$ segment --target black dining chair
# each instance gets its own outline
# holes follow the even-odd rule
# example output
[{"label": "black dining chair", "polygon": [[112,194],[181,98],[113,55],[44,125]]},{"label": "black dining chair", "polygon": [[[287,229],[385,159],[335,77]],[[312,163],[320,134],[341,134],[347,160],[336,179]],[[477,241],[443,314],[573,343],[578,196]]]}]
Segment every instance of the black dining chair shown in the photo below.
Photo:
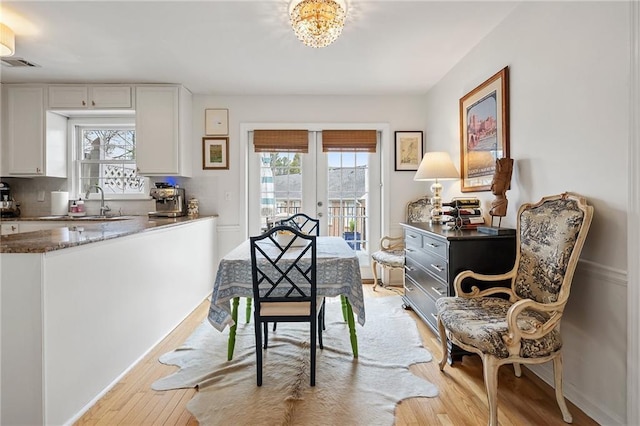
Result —
[{"label": "black dining chair", "polygon": [[298,230],[307,234],[319,236],[320,232],[319,219],[315,219],[303,213],[297,213],[287,218],[281,219],[276,222],[276,226],[280,225],[291,226],[297,228]]},{"label": "black dining chair", "polygon": [[316,345],[316,336],[322,349],[322,318],[323,303],[319,311],[317,307],[316,266],[317,262],[316,247],[316,236],[306,234],[291,226],[277,226],[259,236],[250,238],[254,308],[254,320],[256,347],[257,375],[257,387],[262,385],[263,350],[268,348],[268,322],[309,322],[310,338],[310,385],[315,387]]}]

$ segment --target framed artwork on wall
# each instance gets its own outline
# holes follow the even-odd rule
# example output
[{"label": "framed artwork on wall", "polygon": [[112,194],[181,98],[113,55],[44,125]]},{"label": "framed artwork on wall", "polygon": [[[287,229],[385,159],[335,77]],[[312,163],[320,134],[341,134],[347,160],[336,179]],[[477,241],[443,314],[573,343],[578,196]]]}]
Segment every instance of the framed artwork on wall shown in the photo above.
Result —
[{"label": "framed artwork on wall", "polygon": [[228,109],[205,109],[205,135],[212,136],[218,135],[223,136],[229,134],[228,127]]},{"label": "framed artwork on wall", "polygon": [[206,170],[225,169],[229,169],[229,137],[203,137],[203,169]]},{"label": "framed artwork on wall", "polygon": [[509,157],[509,104],[508,67],[505,67],[466,95],[459,102],[460,113],[461,191],[466,192],[489,191],[494,173],[496,160]]},{"label": "framed artwork on wall", "polygon": [[423,131],[395,131],[395,171],[417,171],[419,165],[422,159],[423,153]]}]

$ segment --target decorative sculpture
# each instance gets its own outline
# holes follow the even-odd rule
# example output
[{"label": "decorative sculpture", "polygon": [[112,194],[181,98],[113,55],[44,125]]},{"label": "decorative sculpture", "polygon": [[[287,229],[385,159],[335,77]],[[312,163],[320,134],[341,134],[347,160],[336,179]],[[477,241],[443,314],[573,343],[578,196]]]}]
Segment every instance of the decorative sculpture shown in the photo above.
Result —
[{"label": "decorative sculpture", "polygon": [[513,167],[513,159],[509,158],[501,158],[496,160],[496,167],[491,186],[492,193],[495,195],[495,199],[491,203],[491,208],[489,212],[491,216],[491,224],[493,227],[493,217],[500,217],[498,224],[498,227],[500,227],[501,218],[506,216],[508,203],[505,193],[509,189]]}]

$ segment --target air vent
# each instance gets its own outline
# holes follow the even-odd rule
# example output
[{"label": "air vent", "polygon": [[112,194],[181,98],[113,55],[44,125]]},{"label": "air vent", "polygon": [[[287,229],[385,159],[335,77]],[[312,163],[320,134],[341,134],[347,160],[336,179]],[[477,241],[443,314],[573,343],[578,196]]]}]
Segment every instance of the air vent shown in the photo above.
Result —
[{"label": "air vent", "polygon": [[30,62],[22,58],[16,57],[2,57],[0,60],[2,64],[3,65],[11,67],[39,67],[41,66],[31,62]]}]

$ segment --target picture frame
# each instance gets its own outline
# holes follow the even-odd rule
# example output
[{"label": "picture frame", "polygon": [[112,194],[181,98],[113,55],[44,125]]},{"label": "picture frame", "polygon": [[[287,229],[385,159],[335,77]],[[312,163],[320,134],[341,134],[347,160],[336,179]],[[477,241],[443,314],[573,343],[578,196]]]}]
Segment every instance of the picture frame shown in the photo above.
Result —
[{"label": "picture frame", "polygon": [[203,147],[203,170],[229,170],[229,137],[202,137]]},{"label": "picture frame", "polygon": [[509,98],[508,67],[505,67],[460,99],[459,103],[460,115],[460,152],[461,192],[470,192],[489,191],[495,170],[495,164],[497,159],[509,156]]},{"label": "picture frame", "polygon": [[417,171],[423,156],[423,131],[395,131],[395,171]]},{"label": "picture frame", "polygon": [[228,109],[205,109],[205,135],[210,136],[225,136],[229,134],[228,125]]}]

